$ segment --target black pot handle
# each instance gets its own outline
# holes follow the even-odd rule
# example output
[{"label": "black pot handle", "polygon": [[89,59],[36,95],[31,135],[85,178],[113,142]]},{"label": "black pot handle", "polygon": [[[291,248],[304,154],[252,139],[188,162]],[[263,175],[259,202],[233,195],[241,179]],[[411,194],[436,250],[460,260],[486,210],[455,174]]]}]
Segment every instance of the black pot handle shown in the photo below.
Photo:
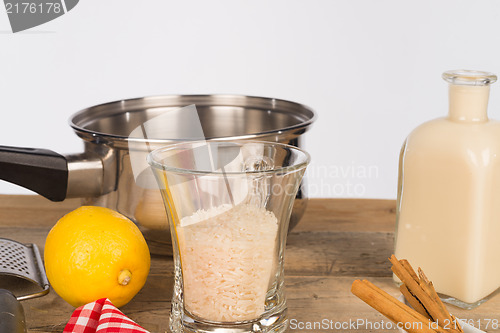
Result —
[{"label": "black pot handle", "polygon": [[31,190],[47,198],[52,201],[63,201],[66,197],[68,182],[68,164],[65,157],[52,151],[44,149],[26,148],[4,146],[0,146],[0,179],[16,184]]}]

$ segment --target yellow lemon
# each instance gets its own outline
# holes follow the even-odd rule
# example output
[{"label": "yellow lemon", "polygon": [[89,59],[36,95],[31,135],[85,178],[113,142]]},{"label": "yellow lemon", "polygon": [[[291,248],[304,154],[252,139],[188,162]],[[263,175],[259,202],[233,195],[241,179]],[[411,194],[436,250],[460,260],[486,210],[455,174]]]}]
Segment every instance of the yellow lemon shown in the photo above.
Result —
[{"label": "yellow lemon", "polygon": [[104,297],[109,298],[114,305],[118,307],[125,305],[136,295],[146,282],[150,267],[150,253],[144,237],[136,225],[126,217],[108,208],[89,206],[83,206],[69,213],[60,219],[50,231],[46,240],[44,252],[45,266],[48,279],[56,293],[73,306],[77,307]]}]

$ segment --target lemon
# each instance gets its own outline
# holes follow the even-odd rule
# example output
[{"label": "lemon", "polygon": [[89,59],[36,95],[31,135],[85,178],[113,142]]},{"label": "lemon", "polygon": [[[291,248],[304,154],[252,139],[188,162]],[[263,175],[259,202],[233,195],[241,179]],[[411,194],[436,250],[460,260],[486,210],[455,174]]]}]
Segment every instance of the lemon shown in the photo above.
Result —
[{"label": "lemon", "polygon": [[144,237],[136,225],[127,218],[119,213],[107,208],[91,206],[83,206],[67,214],[56,223],[47,236],[44,252],[45,266],[48,279],[56,293],[70,304],[77,307],[101,298],[109,298],[114,305],[118,307],[125,305],[134,297],[145,284],[150,268],[150,253]]}]

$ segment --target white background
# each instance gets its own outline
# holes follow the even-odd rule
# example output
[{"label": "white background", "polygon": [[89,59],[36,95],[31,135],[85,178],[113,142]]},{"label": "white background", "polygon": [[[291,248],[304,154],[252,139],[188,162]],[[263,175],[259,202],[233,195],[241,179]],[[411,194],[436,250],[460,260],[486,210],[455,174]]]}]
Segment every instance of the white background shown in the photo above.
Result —
[{"label": "white background", "polygon": [[[399,148],[410,131],[424,121],[445,115],[447,111],[447,86],[440,76],[444,70],[461,68],[485,70],[500,74],[500,1],[447,1],[358,0],[248,1],[82,0],[73,10],[53,21],[25,32],[12,34],[5,10],[0,9],[0,145],[49,148],[60,153],[82,152],[82,144],[66,123],[72,113],[89,106],[120,99],[159,94],[184,94],[231,93],[282,98],[306,104],[316,110],[320,118],[306,135],[305,148],[313,157],[308,179],[310,196],[317,197],[395,198]],[[500,87],[493,85],[491,94],[490,117],[500,119]],[[0,193],[31,193],[26,190],[0,181]]]}]

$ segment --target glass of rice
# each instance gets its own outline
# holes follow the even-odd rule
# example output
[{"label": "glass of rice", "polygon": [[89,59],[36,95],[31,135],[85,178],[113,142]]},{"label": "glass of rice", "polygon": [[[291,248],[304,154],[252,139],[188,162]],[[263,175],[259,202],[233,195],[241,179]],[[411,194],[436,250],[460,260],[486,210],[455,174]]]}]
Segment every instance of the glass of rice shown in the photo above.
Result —
[{"label": "glass of rice", "polygon": [[148,158],[162,193],[170,225],[173,246],[175,269],[175,278],[170,319],[170,329],[174,332],[284,332],[288,326],[286,302],[284,292],[284,253],[289,220],[296,193],[310,158],[307,153],[295,147],[278,143],[256,142],[193,141],[172,145],[152,151]]}]

